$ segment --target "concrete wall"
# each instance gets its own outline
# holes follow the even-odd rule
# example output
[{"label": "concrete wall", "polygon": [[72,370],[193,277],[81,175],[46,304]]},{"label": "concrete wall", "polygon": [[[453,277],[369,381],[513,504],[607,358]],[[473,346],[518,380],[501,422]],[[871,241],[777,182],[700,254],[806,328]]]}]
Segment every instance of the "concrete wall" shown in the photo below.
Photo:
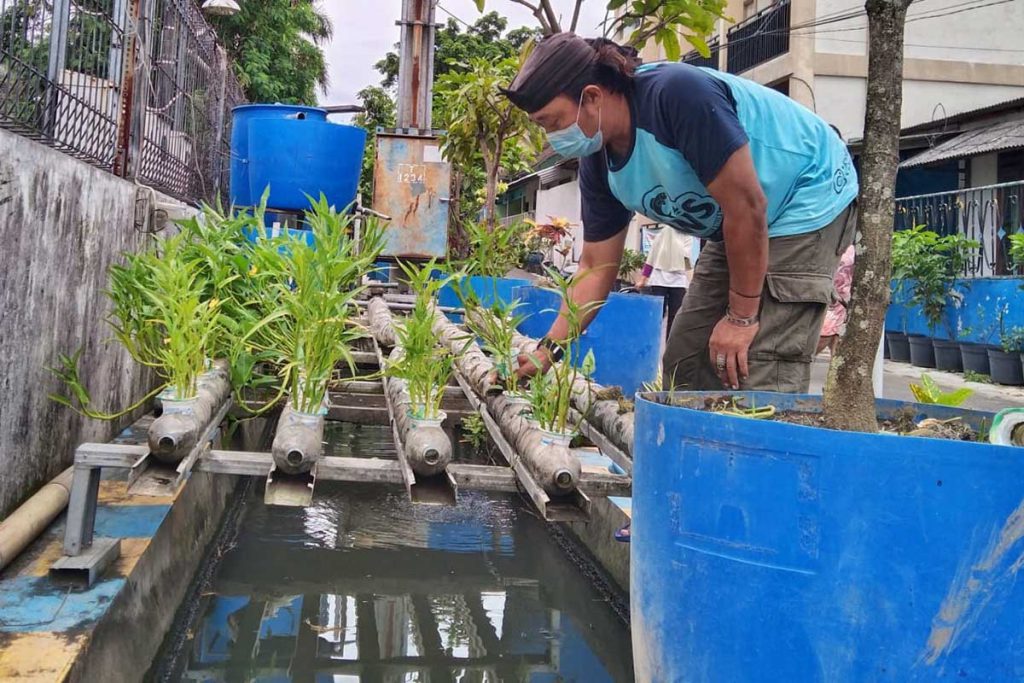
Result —
[{"label": "concrete wall", "polygon": [[151,376],[139,370],[117,343],[106,343],[112,334],[103,321],[109,311],[104,293],[107,267],[125,250],[138,250],[149,238],[133,229],[137,190],[131,183],[4,130],[0,130],[0,235],[2,274],[0,285],[0,519],[20,501],[72,462],[74,449],[82,441],[106,441],[120,425],[84,420],[46,397],[64,389],[44,368],[57,365],[57,355],[84,348],[79,367],[99,409],[113,411],[129,405],[153,386]]}]

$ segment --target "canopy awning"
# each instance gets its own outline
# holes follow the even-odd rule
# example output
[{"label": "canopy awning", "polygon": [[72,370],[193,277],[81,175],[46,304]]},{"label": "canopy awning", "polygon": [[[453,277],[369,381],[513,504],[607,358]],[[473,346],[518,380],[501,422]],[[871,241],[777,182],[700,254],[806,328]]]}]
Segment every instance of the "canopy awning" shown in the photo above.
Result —
[{"label": "canopy awning", "polygon": [[910,168],[993,152],[1024,148],[1024,119],[1013,121],[1004,121],[964,132],[902,162],[899,168]]}]

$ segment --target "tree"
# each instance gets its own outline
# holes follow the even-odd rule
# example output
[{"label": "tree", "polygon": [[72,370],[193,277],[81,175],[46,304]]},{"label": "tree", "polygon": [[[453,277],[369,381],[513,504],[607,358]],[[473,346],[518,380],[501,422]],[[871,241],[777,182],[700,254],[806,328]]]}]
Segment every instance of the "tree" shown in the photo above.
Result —
[{"label": "tree", "polygon": [[298,104],[313,104],[316,100],[316,88],[326,89],[328,82],[327,66],[321,46],[332,38],[333,30],[330,20],[315,0],[245,0],[241,4],[241,11],[232,16],[212,18],[212,23],[232,60],[236,75],[249,100],[255,102],[276,102]]},{"label": "tree", "polygon": [[372,194],[375,157],[375,143],[376,131],[378,127],[389,128],[395,126],[396,108],[393,100],[386,90],[380,87],[369,86],[359,91],[357,96],[365,111],[354,117],[353,123],[367,131],[367,142],[362,163],[362,167],[359,190],[364,202],[368,202]]},{"label": "tree", "polygon": [[[703,55],[708,56],[709,50],[704,38],[713,30],[718,19],[725,17],[726,0],[607,0],[607,11],[615,14],[615,19],[605,23],[605,34],[610,35],[620,30],[628,33],[627,43],[640,49],[651,39],[663,47],[669,60],[678,60],[681,54],[678,36],[681,29],[685,32],[685,39]],[[582,6],[585,0],[574,0],[571,18],[568,24],[563,24],[562,18],[553,5],[553,0],[507,0],[513,3],[526,7],[533,13],[543,33],[547,35],[564,31],[577,31]],[[483,13],[487,0],[475,0],[478,10]]]},{"label": "tree", "polygon": [[[485,175],[485,197],[483,207],[483,221],[492,230],[496,223],[495,207],[499,180],[505,161],[518,159],[523,165],[532,156],[528,151],[540,149],[540,130],[529,121],[527,114],[513,105],[498,89],[513,78],[519,66],[518,58],[509,58],[496,62],[476,58],[468,64],[466,71],[452,71],[439,80],[437,92],[444,102],[441,112],[445,132],[442,149],[446,158],[456,167],[470,168],[482,161]],[[504,169],[509,171],[522,169]]]},{"label": "tree", "polygon": [[910,0],[866,0],[869,29],[869,54],[864,144],[861,159],[857,252],[847,329],[830,367],[824,395],[824,415],[827,426],[844,430],[874,432],[878,429],[872,379],[872,371],[890,297],[892,264],[891,251],[894,209],[894,188],[898,164],[902,95],[904,26]]}]

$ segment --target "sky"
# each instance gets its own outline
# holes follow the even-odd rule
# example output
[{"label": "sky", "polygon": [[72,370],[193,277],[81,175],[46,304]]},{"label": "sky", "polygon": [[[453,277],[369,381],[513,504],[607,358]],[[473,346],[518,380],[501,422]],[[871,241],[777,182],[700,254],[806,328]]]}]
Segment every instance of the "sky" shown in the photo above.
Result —
[{"label": "sky", "polygon": [[[330,83],[327,93],[318,93],[320,104],[327,105],[357,103],[356,93],[365,86],[379,84],[380,76],[373,68],[373,64],[391,50],[399,37],[399,28],[395,23],[400,17],[401,0],[322,0],[321,5],[334,22],[334,36],[332,42],[325,47]],[[509,18],[509,29],[524,25],[536,26],[536,20],[527,9],[508,0],[487,0],[486,11],[495,10]],[[604,16],[605,0],[584,0],[578,32],[584,36],[599,35],[597,26]],[[480,15],[472,0],[441,0],[440,7],[448,10],[459,18],[472,25]],[[554,0],[554,6],[567,16],[566,23],[571,19],[572,0]],[[445,23],[449,15],[439,8],[436,16],[438,23]]]}]

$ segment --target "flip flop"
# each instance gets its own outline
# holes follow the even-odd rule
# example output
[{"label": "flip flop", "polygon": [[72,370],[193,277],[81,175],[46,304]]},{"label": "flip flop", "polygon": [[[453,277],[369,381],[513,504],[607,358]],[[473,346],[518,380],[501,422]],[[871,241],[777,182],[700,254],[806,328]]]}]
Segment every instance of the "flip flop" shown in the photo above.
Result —
[{"label": "flip flop", "polygon": [[623,527],[614,533],[614,537],[616,541],[624,543],[630,543],[631,535],[631,530],[630,528],[631,524],[628,524]]}]

